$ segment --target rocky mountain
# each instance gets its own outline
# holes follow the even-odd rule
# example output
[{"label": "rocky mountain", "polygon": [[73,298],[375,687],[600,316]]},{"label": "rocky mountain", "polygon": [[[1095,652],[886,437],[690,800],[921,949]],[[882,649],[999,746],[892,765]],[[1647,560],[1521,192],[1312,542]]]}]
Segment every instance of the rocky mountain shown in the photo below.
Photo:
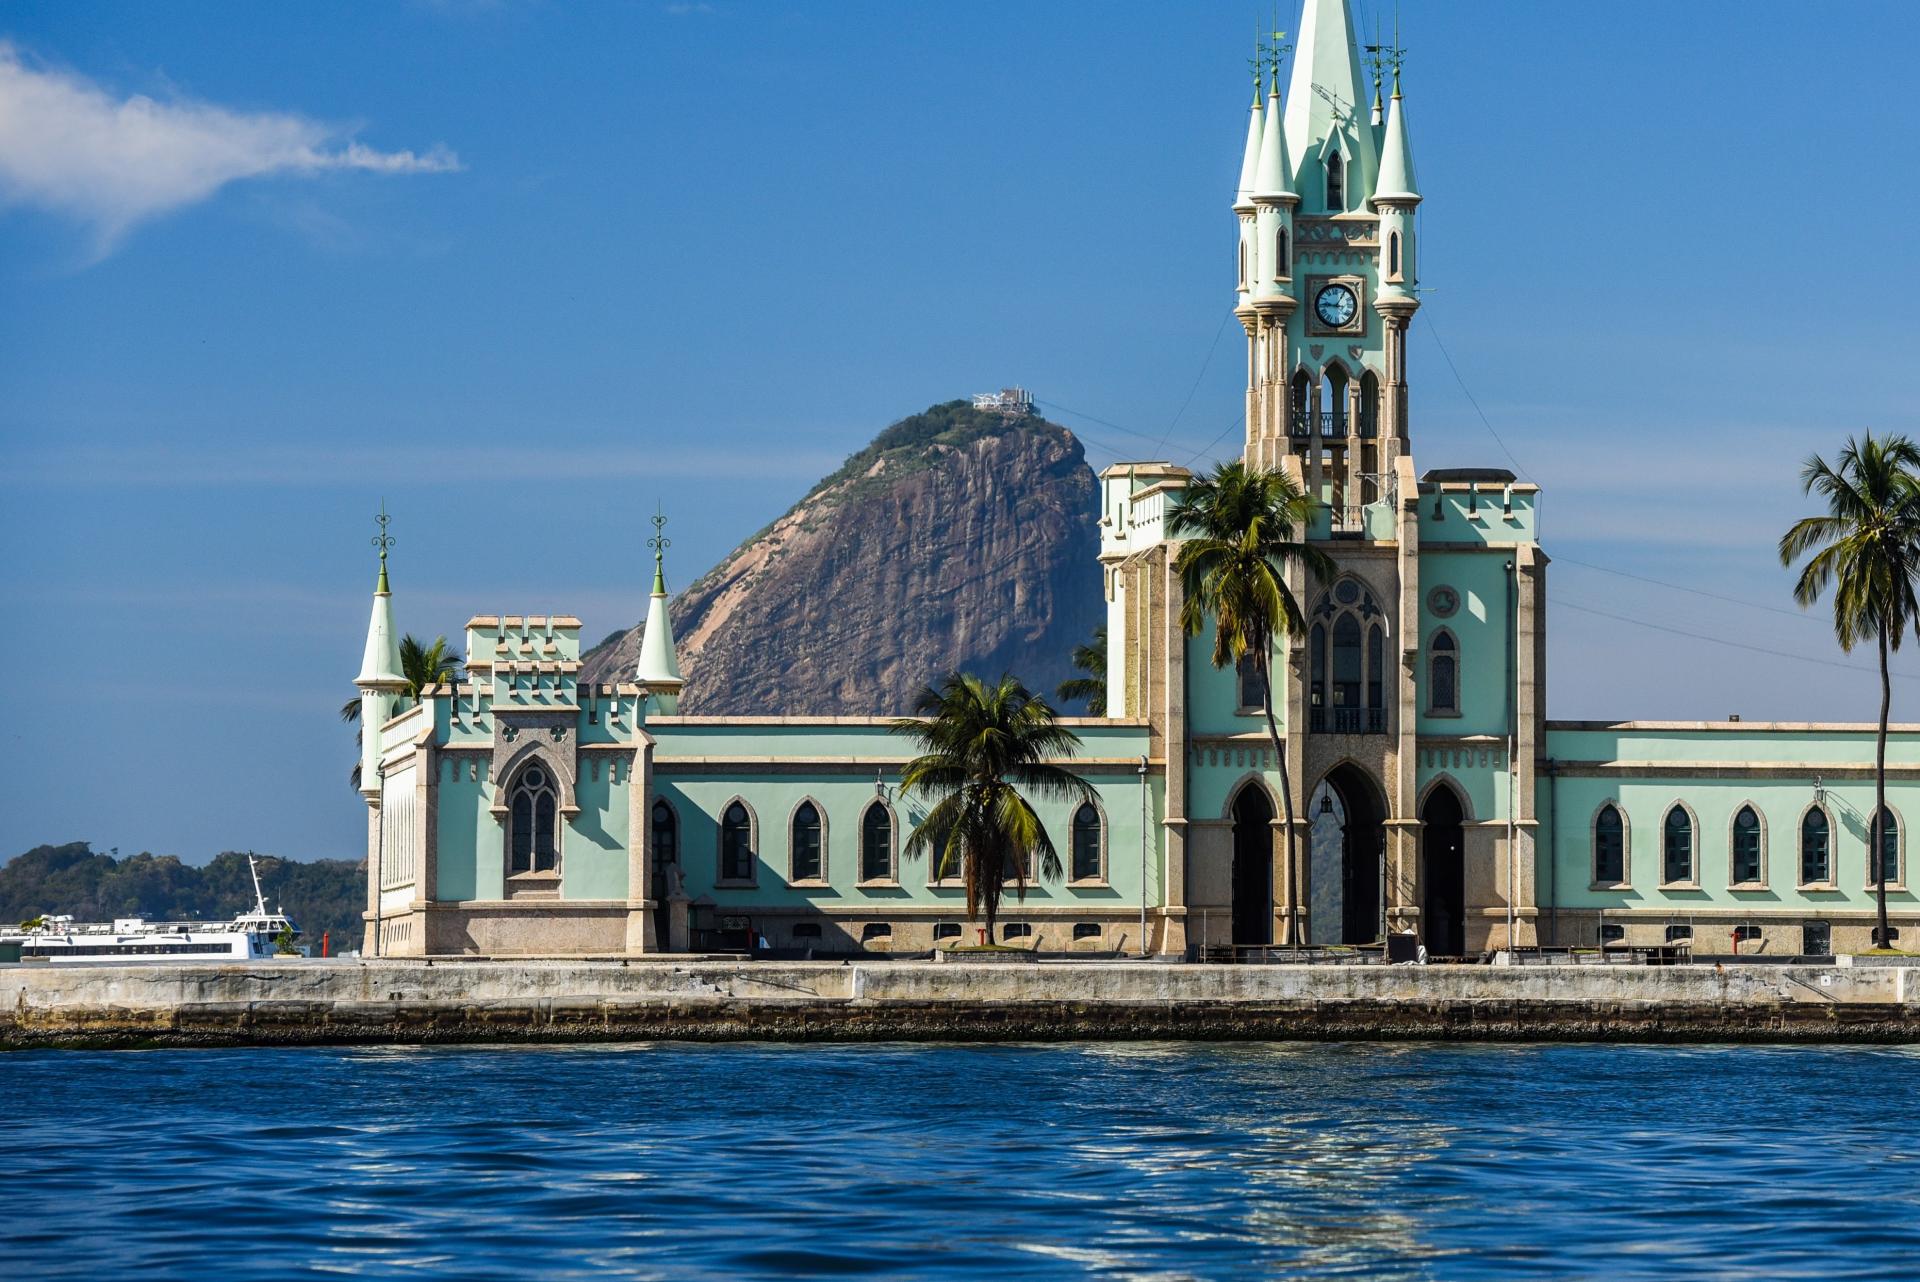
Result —
[{"label": "rocky mountain", "polygon": [[[953,400],[893,424],[770,526],[753,536],[676,598],[670,610],[684,676],[682,712],[713,715],[787,714],[868,715],[906,712],[918,687],[957,667],[994,677],[1008,670],[1048,695],[1069,672],[1068,655],[1104,618],[1097,554],[1098,491],[1082,447],[1069,430],[1030,413],[1010,418]],[[610,637],[584,656],[587,680],[613,680],[633,670],[643,630],[639,625]]]}]

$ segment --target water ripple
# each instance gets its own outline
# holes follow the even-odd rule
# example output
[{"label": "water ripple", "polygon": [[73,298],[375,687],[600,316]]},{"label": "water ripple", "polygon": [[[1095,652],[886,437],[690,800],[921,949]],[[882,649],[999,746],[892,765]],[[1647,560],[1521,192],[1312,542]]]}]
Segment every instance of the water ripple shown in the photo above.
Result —
[{"label": "water ripple", "polygon": [[8,1205],[0,1226],[0,1271],[58,1280],[124,1272],[147,1278],[785,1278],[789,1277],[1008,1278],[1911,1278],[1920,1274],[1920,1193],[1905,1117],[1920,1094],[1920,1054],[1913,1049],[1229,1045],[679,1046],[15,1054],[0,1058]]}]

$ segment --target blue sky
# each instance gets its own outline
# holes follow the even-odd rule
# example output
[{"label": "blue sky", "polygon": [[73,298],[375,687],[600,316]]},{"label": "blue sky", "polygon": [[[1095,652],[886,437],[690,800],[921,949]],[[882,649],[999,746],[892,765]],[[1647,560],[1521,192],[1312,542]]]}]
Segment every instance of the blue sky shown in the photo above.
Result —
[{"label": "blue sky", "polygon": [[[707,567],[890,421],[933,402],[1018,381],[1084,438],[1096,466],[1124,454],[1204,463],[1237,447],[1242,357],[1231,309],[1232,215],[1256,4],[549,3],[438,3],[291,6],[10,3],[0,7],[0,588],[12,605],[0,854],[70,838],[201,859],[246,846],[301,857],[357,855],[365,821],[345,783],[352,733],[333,719],[358,661],[372,576],[370,516],[383,496],[394,513],[396,608],[408,631],[455,636],[471,612],[571,610],[592,640],[639,617],[647,584],[644,517],[665,502],[677,584]],[[1543,485],[1552,592],[1551,714],[1560,717],[1870,717],[1872,674],[1677,636],[1647,623],[1841,664],[1823,624],[1794,617],[1772,541],[1798,513],[1797,460],[1863,427],[1914,432],[1917,265],[1901,226],[1917,198],[1911,73],[1887,54],[1920,38],[1914,5],[1407,3],[1407,97],[1421,180],[1424,307],[1410,350],[1416,464],[1513,465]],[[1906,655],[1894,710],[1920,720],[1920,665]]]}]

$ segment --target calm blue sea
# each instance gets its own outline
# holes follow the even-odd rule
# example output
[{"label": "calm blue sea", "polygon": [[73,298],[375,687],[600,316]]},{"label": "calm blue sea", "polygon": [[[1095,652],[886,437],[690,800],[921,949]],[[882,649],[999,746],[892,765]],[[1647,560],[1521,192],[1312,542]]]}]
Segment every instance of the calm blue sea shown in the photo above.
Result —
[{"label": "calm blue sea", "polygon": [[1081,1044],[1060,1046],[629,1046],[602,1048],[194,1051],[0,1054],[0,1275],[57,1278],[555,1277],[764,1278],[825,1275],[918,1278],[1920,1278],[1920,1049],[1872,1049]]}]

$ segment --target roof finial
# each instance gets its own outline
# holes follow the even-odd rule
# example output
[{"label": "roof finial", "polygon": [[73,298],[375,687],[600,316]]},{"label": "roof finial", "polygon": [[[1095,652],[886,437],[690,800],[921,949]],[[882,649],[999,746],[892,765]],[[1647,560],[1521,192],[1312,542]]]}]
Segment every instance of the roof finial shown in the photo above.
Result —
[{"label": "roof finial", "polygon": [[654,550],[656,564],[653,593],[657,595],[665,595],[663,563],[664,552],[670,545],[670,540],[664,534],[664,528],[667,522],[662,508],[657,505],[656,514],[650,519],[655,528],[655,534],[647,540],[647,545]]},{"label": "roof finial", "polygon": [[378,549],[380,564],[376,592],[382,594],[389,593],[387,566],[388,551],[397,541],[388,531],[390,519],[382,498],[380,510],[375,519],[380,531],[372,540],[372,545]]},{"label": "roof finial", "polygon": [[1400,98],[1400,72],[1405,52],[1400,43],[1398,4],[1396,4],[1395,33],[1393,43],[1389,44],[1383,41],[1378,32],[1378,18],[1376,14],[1376,35],[1374,43],[1365,46],[1366,60],[1372,69],[1375,93],[1372,109],[1372,123],[1377,126],[1383,123],[1384,113],[1381,91],[1384,70],[1390,67],[1392,71],[1393,97]]},{"label": "roof finial", "polygon": [[1265,64],[1265,49],[1261,24],[1256,16],[1255,23],[1255,35],[1254,54],[1249,63],[1252,79],[1254,106],[1259,107],[1261,100],[1261,91],[1262,74]]},{"label": "roof finial", "polygon": [[1271,43],[1270,47],[1271,67],[1270,95],[1278,96],[1278,74],[1282,57],[1287,47],[1283,43],[1287,32],[1278,28],[1279,14],[1279,0],[1275,0],[1273,22],[1274,28],[1271,32]]}]

